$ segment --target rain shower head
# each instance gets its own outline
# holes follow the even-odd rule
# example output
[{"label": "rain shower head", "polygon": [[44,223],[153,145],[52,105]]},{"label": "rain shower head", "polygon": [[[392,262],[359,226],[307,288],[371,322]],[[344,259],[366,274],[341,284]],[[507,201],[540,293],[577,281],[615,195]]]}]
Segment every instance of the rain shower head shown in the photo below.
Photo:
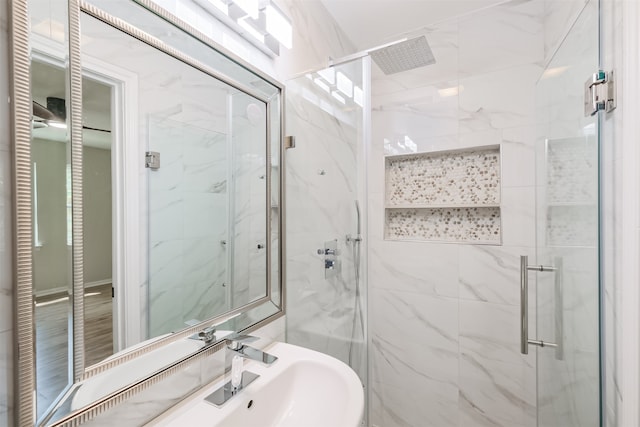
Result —
[{"label": "rain shower head", "polygon": [[384,47],[369,51],[371,57],[386,75],[393,74],[429,65],[435,64],[436,60],[425,36],[420,36],[415,38],[395,43]]}]

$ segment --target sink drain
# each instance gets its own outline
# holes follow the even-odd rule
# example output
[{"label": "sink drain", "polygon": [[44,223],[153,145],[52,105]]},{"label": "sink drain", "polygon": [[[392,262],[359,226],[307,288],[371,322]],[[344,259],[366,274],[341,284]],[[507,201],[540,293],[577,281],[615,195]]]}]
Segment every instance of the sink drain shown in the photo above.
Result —
[{"label": "sink drain", "polygon": [[253,405],[253,400],[250,400],[247,405],[247,409],[250,409]]}]

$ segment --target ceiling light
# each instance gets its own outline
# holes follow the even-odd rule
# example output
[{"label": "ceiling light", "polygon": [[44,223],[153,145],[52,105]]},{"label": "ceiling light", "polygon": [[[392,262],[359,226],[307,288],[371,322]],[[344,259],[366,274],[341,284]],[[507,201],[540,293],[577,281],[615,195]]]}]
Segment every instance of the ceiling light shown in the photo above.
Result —
[{"label": "ceiling light", "polygon": [[346,102],[345,98],[340,95],[337,91],[333,91],[331,94],[334,98],[343,104],[347,103]]},{"label": "ceiling light", "polygon": [[67,129],[67,124],[63,122],[60,122],[48,120],[46,122],[47,125],[52,127],[55,128],[63,129]]},{"label": "ceiling light", "polygon": [[550,68],[545,71],[542,76],[541,79],[545,79],[554,77],[558,76],[562,74],[570,68],[567,66],[559,66],[561,67]]},{"label": "ceiling light", "polygon": [[253,19],[258,19],[259,15],[259,0],[234,0],[233,3],[235,4]]},{"label": "ceiling light", "polygon": [[451,87],[443,89],[439,89],[438,92],[441,98],[442,97],[446,97],[455,96],[459,94],[459,89],[456,85],[456,87]]},{"label": "ceiling light", "polygon": [[264,35],[261,33],[251,25],[248,21],[249,17],[245,17],[238,20],[238,24],[245,30],[253,37],[259,41],[263,43],[264,43],[265,39]]},{"label": "ceiling light", "polygon": [[341,72],[337,72],[337,89],[348,97],[352,97],[353,89],[353,85],[352,81]]},{"label": "ceiling light", "polygon": [[330,91],[330,89],[328,85],[324,83],[321,79],[317,78],[313,82],[326,92],[329,93]]},{"label": "ceiling light", "polygon": [[357,86],[354,86],[353,91],[353,101],[361,107],[365,106],[364,105],[364,97],[362,89]]},{"label": "ceiling light", "polygon": [[213,6],[220,11],[226,15],[230,14],[229,13],[229,9],[228,4],[221,0],[203,0],[207,3]]},{"label": "ceiling light", "polygon": [[292,26],[290,22],[278,8],[271,4],[270,4],[265,7],[266,23],[266,31],[269,33],[284,46],[288,49],[292,49],[292,41],[293,37],[292,30]]},{"label": "ceiling light", "polygon": [[321,70],[317,72],[324,80],[325,80],[331,85],[335,85],[335,69],[332,67]]}]

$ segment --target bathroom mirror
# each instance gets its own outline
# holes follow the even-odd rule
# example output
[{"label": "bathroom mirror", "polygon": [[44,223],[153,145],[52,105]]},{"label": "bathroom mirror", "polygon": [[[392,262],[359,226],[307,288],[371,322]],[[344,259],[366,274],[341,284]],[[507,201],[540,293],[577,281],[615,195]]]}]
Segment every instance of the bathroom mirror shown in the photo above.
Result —
[{"label": "bathroom mirror", "polygon": [[[34,406],[38,425],[46,425],[91,408],[99,400],[149,377],[215,342],[188,344],[170,360],[123,376],[118,368],[164,347],[188,341],[196,333],[212,324],[234,333],[281,315],[282,250],[280,246],[281,216],[282,85],[256,71],[191,29],[182,27],[153,3],[125,1],[103,3],[115,16],[89,3],[28,1],[27,15],[32,29],[22,28],[30,42],[28,70],[15,63],[16,78],[29,80],[28,138],[16,141],[17,147],[29,151],[28,162],[16,162],[17,178],[30,184],[18,193],[20,203],[30,206],[28,217],[19,209],[30,245],[22,240],[24,274],[19,286],[18,299],[34,301],[18,312],[18,322],[26,322],[35,329],[33,361],[36,393],[21,403],[26,417]],[[99,386],[99,393],[76,395],[91,388],[91,378],[108,375],[112,369],[119,380],[111,386]],[[16,129],[27,124],[25,118],[16,120]]]}]

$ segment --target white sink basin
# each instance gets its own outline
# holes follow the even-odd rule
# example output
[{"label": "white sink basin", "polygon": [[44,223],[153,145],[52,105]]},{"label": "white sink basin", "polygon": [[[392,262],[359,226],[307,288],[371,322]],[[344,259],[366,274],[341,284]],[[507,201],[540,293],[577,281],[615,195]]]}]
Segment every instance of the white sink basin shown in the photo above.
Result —
[{"label": "white sink basin", "polygon": [[217,407],[205,401],[206,397],[223,384],[223,379],[219,380],[175,407],[151,424],[156,427],[206,426],[211,427],[360,427],[364,406],[364,395],[361,383],[354,371],[341,361],[321,353],[285,343],[276,343],[264,350],[280,358],[272,365],[267,366],[251,361],[245,362],[245,369],[261,376],[221,407]]}]

